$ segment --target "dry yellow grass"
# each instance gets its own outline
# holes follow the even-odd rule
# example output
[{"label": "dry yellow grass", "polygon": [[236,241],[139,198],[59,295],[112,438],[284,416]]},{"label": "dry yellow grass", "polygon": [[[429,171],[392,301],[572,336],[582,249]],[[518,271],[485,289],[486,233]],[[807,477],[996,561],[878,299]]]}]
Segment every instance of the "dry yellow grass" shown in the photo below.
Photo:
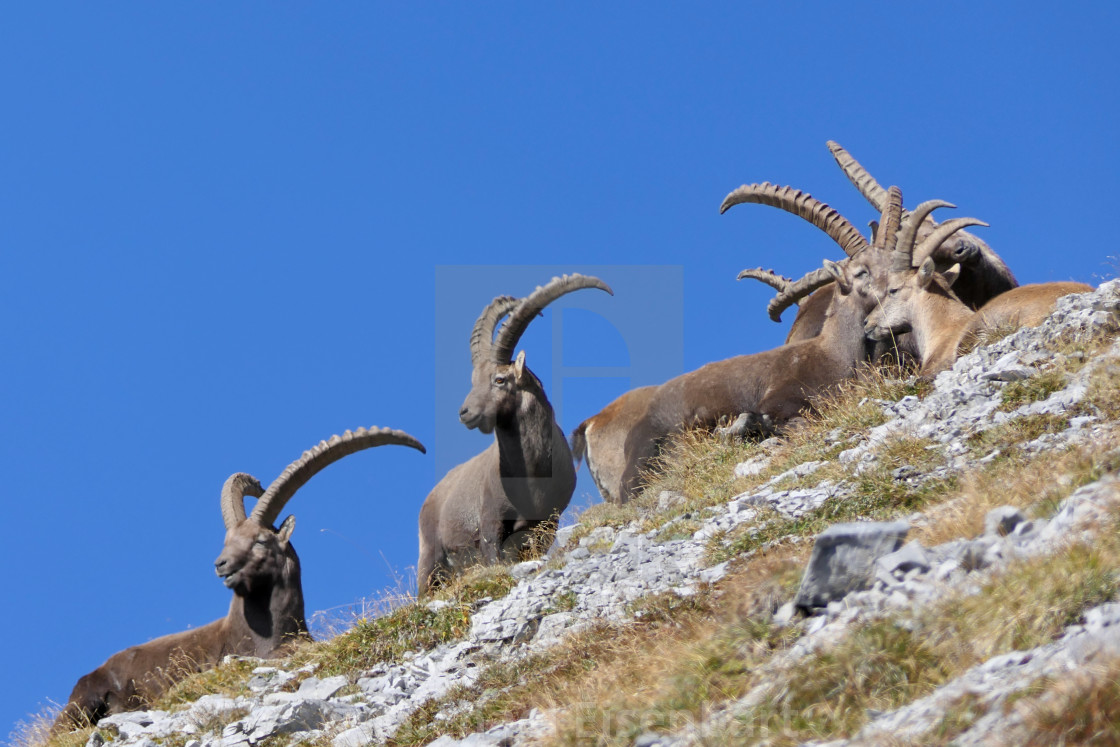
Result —
[{"label": "dry yellow grass", "polygon": [[[773,648],[785,645],[794,633],[772,631],[767,621],[773,608],[791,597],[805,559],[802,551],[787,550],[750,559],[718,584],[686,599],[670,594],[653,596],[634,605],[635,622],[621,626],[605,626],[576,634],[548,652],[512,663],[496,662],[483,673],[475,687],[458,689],[439,701],[427,704],[396,734],[394,744],[421,744],[440,734],[462,735],[524,715],[533,707],[554,713],[557,729],[552,741],[558,744],[627,744],[642,730],[655,727],[664,730],[700,716],[709,706],[735,696],[751,683],[750,663],[765,659]],[[467,702],[473,707],[449,719],[436,720],[436,714]]]},{"label": "dry yellow grass", "polygon": [[1097,662],[1082,670],[1071,672],[1059,679],[1041,681],[1031,688],[1039,694],[1017,700],[1013,706],[1024,718],[1026,733],[1021,735],[1021,743],[1026,747],[1049,747],[1053,745],[1120,745],[1120,656]]}]

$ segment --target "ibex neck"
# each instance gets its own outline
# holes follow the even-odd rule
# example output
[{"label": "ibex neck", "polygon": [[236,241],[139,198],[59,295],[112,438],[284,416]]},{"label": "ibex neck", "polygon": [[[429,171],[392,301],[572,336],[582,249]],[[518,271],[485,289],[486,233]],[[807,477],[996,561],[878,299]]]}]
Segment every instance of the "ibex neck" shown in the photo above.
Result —
[{"label": "ibex neck", "polygon": [[821,329],[820,338],[830,341],[829,348],[835,356],[851,363],[855,364],[867,358],[869,346],[864,331],[864,323],[867,315],[860,310],[854,301],[836,293]]},{"label": "ibex neck", "polygon": [[240,634],[233,638],[242,642],[241,646],[249,650],[234,652],[245,655],[269,656],[288,639],[307,632],[299,564],[293,550],[291,562],[283,575],[272,585],[247,596],[235,595],[231,603],[229,619],[232,628]]},{"label": "ibex neck", "polygon": [[966,327],[974,312],[961,301],[943,292],[939,288],[923,294],[921,301],[914,307],[911,333],[922,363],[922,373],[927,374],[935,373],[951,366],[956,356],[958,345]]},{"label": "ibex neck", "polygon": [[515,416],[495,427],[495,435],[498,445],[500,474],[504,477],[530,477],[547,476],[552,474],[554,417],[553,409],[541,389],[526,389],[520,393],[519,405]]}]

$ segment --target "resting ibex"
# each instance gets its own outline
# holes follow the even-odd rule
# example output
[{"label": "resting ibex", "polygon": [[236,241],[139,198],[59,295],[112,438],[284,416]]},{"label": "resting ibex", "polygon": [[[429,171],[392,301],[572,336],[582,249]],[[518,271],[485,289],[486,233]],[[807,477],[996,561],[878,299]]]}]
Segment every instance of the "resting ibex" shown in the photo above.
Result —
[{"label": "resting ibex", "polygon": [[[978,308],[997,295],[1017,286],[1017,281],[1002,259],[982,240],[966,231],[961,231],[930,251],[938,271],[944,271],[954,265],[961,265],[960,276],[955,289],[972,308]],[[798,312],[786,338],[787,344],[819,335],[835,286],[827,285],[808,296],[799,306]],[[851,155],[836,142],[829,141],[828,146],[838,164],[852,183],[877,211],[883,212],[887,192]],[[769,284],[781,294],[792,281],[767,270],[759,268],[740,272],[739,280],[748,277]],[[917,240],[921,242],[938,226],[937,222],[927,215],[918,228]],[[915,353],[904,339],[896,339],[905,352]],[[926,258],[920,255],[915,257],[915,266]],[[726,210],[731,204],[726,201],[720,212]]]},{"label": "resting ibex", "polygon": [[909,257],[900,257],[889,277],[887,294],[882,304],[869,315],[865,326],[869,338],[884,340],[907,331],[914,342],[921,365],[919,375],[927,379],[952,366],[964,341],[976,338],[987,331],[1008,327],[1037,326],[1051,313],[1058,298],[1066,295],[1093,291],[1091,286],[1075,282],[1057,282],[1019,286],[996,297],[974,312],[950,290],[958,281],[955,266],[944,273],[937,272],[933,262],[927,258],[917,270],[911,269]]},{"label": "resting ibex", "polygon": [[[668,437],[689,427],[711,427],[721,418],[748,413],[764,428],[783,423],[799,415],[813,397],[851,374],[868,356],[862,322],[879,301],[886,279],[886,256],[898,246],[913,251],[917,226],[924,216],[942,202],[925,202],[902,222],[901,192],[892,186],[880,224],[871,243],[835,211],[805,194],[764,184],[743,186],[731,194],[725,204],[757,202],[779,206],[805,217],[833,237],[850,256],[842,263],[825,262],[825,267],[795,282],[769,304],[770,315],[776,317],[800,297],[834,280],[837,288],[819,336],[768,351],[717,361],[658,386],[644,412],[629,429],[624,448],[626,466],[621,478],[623,501],[628,500],[639,490],[643,474]],[[921,242],[917,251],[927,253],[961,228],[981,222],[964,217],[942,225]]]},{"label": "resting ibex", "polygon": [[[572,433],[573,455],[587,461],[591,473],[604,500],[617,503],[629,500],[634,490],[625,486],[627,466],[633,464],[626,450],[634,428],[645,420],[650,405],[661,396],[664,388],[678,381],[679,377],[664,385],[639,388],[625,393],[579,425]],[[860,296],[870,293],[872,261],[882,252],[864,252],[871,247],[853,226],[828,205],[799,190],[764,183],[743,186],[728,195],[721,207],[721,214],[732,205],[750,202],[773,206],[804,218],[832,238],[851,259],[859,254],[858,267],[852,267],[844,285],[850,289],[858,284]],[[779,294],[769,304],[771,318],[777,320],[785,309],[806,297],[815,298],[820,294],[809,295],[847,272],[840,266],[829,264],[795,282],[763,270],[744,271],[739,277],[755,277],[779,289]],[[735,416],[750,409],[731,412],[716,406],[698,425],[717,420],[722,416]],[[850,366],[841,365],[838,373],[825,372],[826,377],[846,376]],[[837,310],[834,327],[842,327]],[[855,329],[863,327],[861,318],[855,324]],[[712,401],[727,401],[714,394]],[[685,376],[696,376],[706,367]],[[702,391],[696,388],[696,397],[703,397]],[[769,356],[777,351],[757,355]],[[817,337],[817,330],[808,337]],[[758,427],[767,427],[763,420]],[[751,355],[729,360],[736,361]],[[815,381],[821,374],[814,374]]]},{"label": "resting ibex", "polygon": [[[419,518],[418,586],[421,596],[440,583],[444,575],[480,561],[489,564],[520,553],[532,530],[561,514],[571,499],[576,479],[571,453],[539,379],[527,368],[523,351],[513,358],[515,346],[533,318],[558,297],[582,288],[596,288],[613,293],[600,279],[573,274],[557,278],[521,299],[505,296],[497,298],[478,317],[471,334],[472,387],[458,413],[464,426],[496,435],[494,441],[486,450],[448,472],[425,499]],[[509,317],[494,338],[494,330],[505,315]]]},{"label": "resting ibex", "polygon": [[[221,493],[221,512],[227,531],[223,550],[215,562],[216,573],[234,593],[227,616],[199,628],[164,636],[116,653],[98,668],[79,679],[53,728],[58,731],[95,722],[109,714],[142,708],[186,675],[215,666],[226,654],[272,658],[297,639],[309,638],[305,617],[299,560],[289,540],[295,525],[294,516],[288,516],[277,531],[272,525],[287,502],[314,474],[345,456],[363,449],[389,444],[405,445],[424,452],[423,445],[407,433],[386,428],[361,429],[323,441],[287,467],[265,492],[258,481],[247,473],[236,473],[227,479]],[[244,496],[259,497],[251,515],[246,517]]]}]

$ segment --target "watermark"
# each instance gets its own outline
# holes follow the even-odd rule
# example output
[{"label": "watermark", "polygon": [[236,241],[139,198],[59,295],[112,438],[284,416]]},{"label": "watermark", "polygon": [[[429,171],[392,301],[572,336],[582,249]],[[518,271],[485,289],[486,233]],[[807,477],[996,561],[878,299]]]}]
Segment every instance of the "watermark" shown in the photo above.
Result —
[{"label": "watermark", "polygon": [[[435,268],[435,423],[433,448],[438,476],[486,449],[495,437],[467,429],[459,420],[459,410],[471,386],[470,334],[476,319],[497,295],[524,297],[557,275],[576,273],[598,277],[613,289],[613,296],[596,289],[580,289],[560,297],[530,324],[515,349],[526,353],[525,363],[542,382],[557,419],[566,434],[624,392],[642,385],[661,383],[683,371],[683,272],[681,266],[615,265],[455,265]],[[596,492],[584,469],[577,490]]]}]

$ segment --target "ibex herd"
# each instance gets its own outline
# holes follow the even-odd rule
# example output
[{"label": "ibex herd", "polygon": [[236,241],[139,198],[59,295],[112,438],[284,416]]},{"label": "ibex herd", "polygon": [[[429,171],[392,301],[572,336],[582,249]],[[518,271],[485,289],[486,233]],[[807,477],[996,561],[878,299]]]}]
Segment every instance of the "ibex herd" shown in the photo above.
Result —
[{"label": "ibex herd", "polygon": [[[464,427],[495,435],[490,447],[448,472],[430,492],[419,511],[418,591],[423,596],[466,567],[523,557],[531,544],[550,545],[556,520],[569,504],[576,482],[576,465],[584,460],[604,500],[621,503],[632,500],[642,489],[667,441],[686,428],[712,428],[722,420],[736,418],[746,436],[765,436],[786,428],[811,406],[812,399],[889,352],[899,359],[914,359],[922,376],[931,376],[952,365],[963,342],[996,327],[1040,324],[1060,296],[1092,290],[1080,282],[1020,286],[1006,265],[983,241],[962,229],[986,224],[974,218],[957,218],[938,225],[930,215],[950,203],[931,199],[906,212],[899,187],[884,188],[837,143],[827,144],[844,173],[880,215],[867,238],[834,209],[799,190],[764,183],[745,185],[729,193],[719,212],[744,203],[765,204],[799,216],[832,238],[846,256],[794,281],[762,268],[741,271],[739,277],[762,281],[778,291],[767,307],[773,321],[795,303],[799,307],[784,346],[714,362],[658,385],[630,390],[575,428],[568,445],[542,385],[515,348],[531,321],[557,298],[582,288],[613,292],[601,279],[575,274],[558,277],[523,298],[500,296],[484,308],[470,332],[471,386],[458,415]],[[80,679],[54,725],[58,731],[93,722],[108,714],[143,707],[188,674],[211,667],[230,654],[269,658],[283,653],[294,643],[308,638],[298,559],[290,541],[295,519],[290,516],[276,528],[274,524],[286,502],[316,473],[349,453],[388,444],[425,448],[404,431],[376,428],[349,432],[319,444],[289,466],[267,489],[245,472],[232,475],[221,490],[221,511],[228,533],[214,569],[234,595],[227,616],[201,628],[170,635],[121,651]],[[258,498],[251,514],[246,515],[245,496]]]}]

